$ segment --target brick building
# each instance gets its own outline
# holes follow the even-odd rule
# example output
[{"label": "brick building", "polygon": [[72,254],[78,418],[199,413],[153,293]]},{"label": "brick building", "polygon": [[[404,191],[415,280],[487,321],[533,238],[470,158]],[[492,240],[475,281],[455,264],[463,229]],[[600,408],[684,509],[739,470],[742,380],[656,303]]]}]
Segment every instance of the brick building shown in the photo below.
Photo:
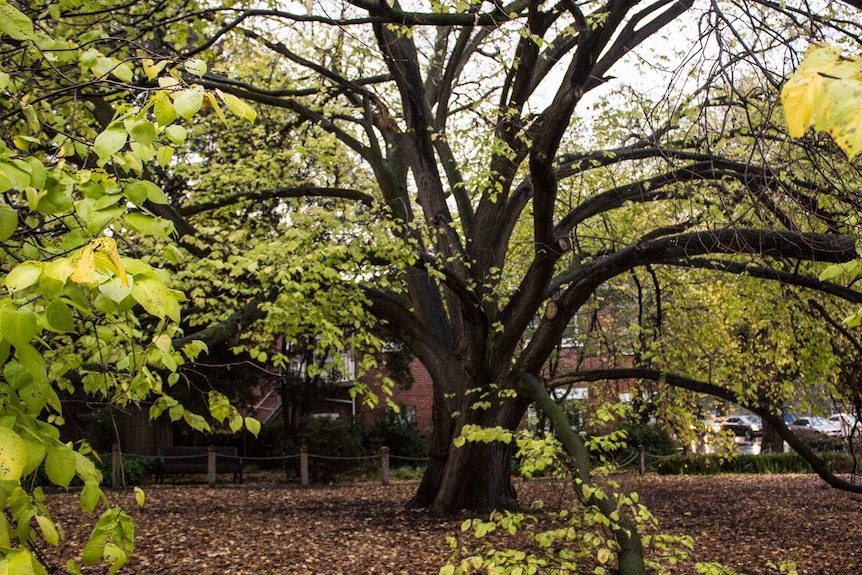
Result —
[{"label": "brick building", "polygon": [[[312,414],[336,418],[355,416],[370,424],[386,410],[385,396],[381,389],[380,380],[386,374],[385,367],[366,373],[361,380],[381,401],[374,409],[366,404],[361,396],[351,398],[350,391],[354,383],[352,378],[345,378],[330,395],[314,402],[310,410]],[[413,357],[408,367],[413,378],[413,384],[406,388],[396,385],[392,391],[391,401],[400,407],[401,412],[415,418],[418,428],[423,431],[430,430],[432,425],[433,383],[429,373],[417,358]],[[586,401],[589,406],[608,401],[627,401],[630,397],[632,382],[627,380],[597,383],[579,383],[570,387],[568,396]],[[557,373],[577,369],[600,369],[613,366],[603,358],[579,358],[579,349],[573,346],[560,349]],[[279,401],[266,410],[256,409],[253,414],[263,422],[282,408]],[[626,366],[630,365],[630,358],[622,358]],[[544,377],[549,378],[550,374],[545,372]]]}]

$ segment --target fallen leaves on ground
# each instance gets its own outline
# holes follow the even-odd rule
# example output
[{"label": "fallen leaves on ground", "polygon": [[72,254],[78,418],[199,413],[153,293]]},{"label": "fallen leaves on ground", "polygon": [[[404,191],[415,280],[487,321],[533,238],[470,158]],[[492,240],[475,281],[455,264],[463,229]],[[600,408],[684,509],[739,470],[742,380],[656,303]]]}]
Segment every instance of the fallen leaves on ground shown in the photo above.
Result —
[{"label": "fallen leaves on ground", "polygon": [[[148,486],[145,507],[136,508],[133,491],[109,493],[133,515],[136,528],[136,555],[120,573],[179,575],[385,574],[436,575],[451,553],[445,537],[452,534],[464,543],[471,540],[459,528],[466,516],[440,521],[420,511],[406,509],[405,504],[418,486],[413,482],[389,485],[363,484],[309,489],[252,480],[242,485],[220,485],[214,488],[193,484]],[[696,561],[720,561],[731,568],[750,575],[773,575],[780,561],[794,560],[800,575],[852,575],[862,571],[862,497],[831,489],[814,476],[728,476],[700,477],[623,477],[622,489],[637,491],[648,508],[658,517],[663,532],[694,536]],[[61,571],[67,560],[79,554],[95,519],[78,510],[76,493],[49,493],[48,504],[67,535],[59,548],[46,550],[46,559]],[[543,499],[548,507],[567,507],[569,491],[565,483],[537,480],[516,483],[521,502]],[[674,573],[695,573],[691,563],[683,563]],[[87,574],[107,572],[103,567],[84,569]]]}]

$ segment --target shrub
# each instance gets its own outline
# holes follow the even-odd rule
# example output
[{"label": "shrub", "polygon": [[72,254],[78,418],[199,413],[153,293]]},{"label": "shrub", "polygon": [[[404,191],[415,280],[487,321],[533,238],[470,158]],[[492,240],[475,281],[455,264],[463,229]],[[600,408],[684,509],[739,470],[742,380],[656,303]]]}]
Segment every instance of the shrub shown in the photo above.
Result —
[{"label": "shrub", "polygon": [[[812,473],[811,467],[795,452],[788,453],[746,454],[731,456],[720,454],[695,454],[660,460],[656,468],[659,474],[668,475],[705,475],[723,473],[782,474],[791,473]],[[847,453],[822,453],[821,456],[835,473],[845,473],[850,471],[853,462]]]},{"label": "shrub", "polygon": [[802,429],[797,429],[794,432],[799,439],[811,449],[816,452],[841,452],[846,450],[846,444],[843,438],[837,437],[830,437],[817,431]]},{"label": "shrub", "polygon": [[[653,456],[663,457],[677,453],[677,446],[667,429],[659,426],[640,423],[634,423],[624,428],[627,434],[626,447],[617,451],[613,456],[619,465],[638,466],[638,456],[640,445],[644,448],[645,452]],[[647,469],[655,470],[656,462],[655,458],[646,458]]]},{"label": "shrub", "polygon": [[309,464],[310,479],[314,482],[330,482],[345,474],[360,472],[366,467],[363,460],[355,459],[367,455],[364,447],[366,430],[361,420],[354,418],[345,418],[333,419],[312,417],[306,422],[305,445],[310,455]]},{"label": "shrub", "polygon": [[[122,457],[123,471],[123,475],[122,479],[127,486],[143,485],[155,474],[157,463],[155,459],[149,460],[132,457]],[[109,453],[107,456],[102,456],[98,463],[99,470],[102,474],[102,486],[111,486],[112,472],[112,458]]]},{"label": "shrub", "polygon": [[425,468],[423,464],[418,466],[401,466],[391,469],[390,473],[390,477],[392,480],[403,481],[413,481],[420,480],[424,473]]},{"label": "shrub", "polygon": [[[377,453],[383,446],[388,447],[391,455],[398,457],[422,459],[427,457],[429,448],[427,435],[420,434],[415,418],[402,411],[398,413],[392,410],[386,410],[368,430],[368,440],[372,449]],[[412,461],[404,462],[396,460],[397,465],[403,464],[413,466],[424,465],[424,461]]]}]

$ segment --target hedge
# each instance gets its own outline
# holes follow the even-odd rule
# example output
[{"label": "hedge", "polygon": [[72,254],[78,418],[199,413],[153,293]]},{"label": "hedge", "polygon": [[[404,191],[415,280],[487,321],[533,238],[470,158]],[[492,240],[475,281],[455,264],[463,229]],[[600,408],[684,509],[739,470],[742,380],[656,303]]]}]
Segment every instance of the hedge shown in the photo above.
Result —
[{"label": "hedge", "polygon": [[[743,454],[732,456],[717,454],[695,454],[664,459],[660,460],[656,466],[657,473],[664,475],[705,475],[727,473],[777,474],[790,473],[812,473],[811,467],[795,452],[783,453],[761,454]],[[820,455],[835,473],[851,473],[853,465],[853,460],[848,453],[821,453]]]}]

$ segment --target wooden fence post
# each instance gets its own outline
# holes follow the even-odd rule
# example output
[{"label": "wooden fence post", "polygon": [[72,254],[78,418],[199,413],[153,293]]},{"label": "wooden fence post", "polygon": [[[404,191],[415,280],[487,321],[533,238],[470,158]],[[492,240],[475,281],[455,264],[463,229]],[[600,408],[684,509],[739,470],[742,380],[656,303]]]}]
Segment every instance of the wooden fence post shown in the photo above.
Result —
[{"label": "wooden fence post", "polygon": [[390,472],[389,451],[388,447],[385,446],[381,448],[382,476],[382,485],[388,486],[390,482]]},{"label": "wooden fence post", "polygon": [[215,486],[217,477],[216,469],[217,457],[215,447],[211,444],[208,449],[207,455],[208,459],[208,485],[211,487]]},{"label": "wooden fence post", "polygon": [[643,445],[639,446],[639,455],[638,453],[639,461],[639,473],[641,476],[645,475],[646,468],[645,463],[645,449]]},{"label": "wooden fence post", "polygon": [[119,444],[115,442],[112,446],[112,453],[111,484],[114,489],[119,489],[122,485],[123,476],[122,471],[123,470],[122,463],[122,457]]},{"label": "wooden fence post", "polygon": [[300,451],[300,479],[302,487],[308,487],[309,485],[308,455],[307,447],[303,446]]}]

